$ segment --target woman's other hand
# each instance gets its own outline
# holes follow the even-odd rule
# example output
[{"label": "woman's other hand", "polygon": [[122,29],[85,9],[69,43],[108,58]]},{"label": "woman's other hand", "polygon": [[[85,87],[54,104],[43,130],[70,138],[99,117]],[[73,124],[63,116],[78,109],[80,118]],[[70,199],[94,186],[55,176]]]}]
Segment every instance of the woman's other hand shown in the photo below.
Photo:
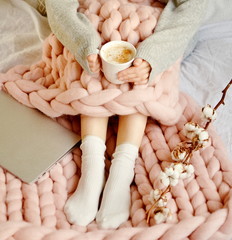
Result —
[{"label": "woman's other hand", "polygon": [[151,68],[150,64],[146,61],[140,58],[136,58],[134,61],[132,66],[118,73],[118,78],[120,81],[127,82],[133,82],[133,83],[138,85],[141,84],[146,84],[148,81],[150,74]]}]

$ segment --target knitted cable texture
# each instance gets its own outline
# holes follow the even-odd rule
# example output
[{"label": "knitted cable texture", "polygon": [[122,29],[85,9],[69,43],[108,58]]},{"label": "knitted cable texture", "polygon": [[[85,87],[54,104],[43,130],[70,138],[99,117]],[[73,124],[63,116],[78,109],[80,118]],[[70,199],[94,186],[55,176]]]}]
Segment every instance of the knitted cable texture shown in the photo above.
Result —
[{"label": "knitted cable texture", "polygon": [[[51,117],[57,117],[63,115],[74,115],[83,114],[91,116],[100,116],[125,115],[139,112],[147,116],[150,116],[164,124],[172,124],[177,122],[181,114],[178,86],[180,61],[178,61],[166,71],[160,74],[148,85],[141,85],[133,86],[133,84],[127,83],[119,85],[112,84],[105,79],[102,73],[97,76],[92,76],[83,70],[74,57],[58,40],[52,33],[44,43],[42,60],[31,66],[17,66],[11,69],[6,74],[0,74],[0,87],[4,87],[6,91],[20,102],[30,107],[36,108]],[[132,3],[125,0],[121,1],[97,1],[89,0],[83,2],[79,10],[85,14],[94,25],[101,37],[103,43],[112,40],[123,40],[128,41],[136,46],[147,37],[151,35],[156,25],[158,16],[162,10],[162,5],[159,3],[149,3],[149,1],[143,4]]]},{"label": "knitted cable texture", "polygon": [[[0,87],[26,106],[38,109],[47,115],[55,118],[62,125],[75,132],[80,133],[80,120],[78,114],[84,114],[98,116],[110,116],[116,114],[127,114],[137,112],[153,117],[161,122],[159,124],[150,118],[147,125],[140,149],[140,156],[136,161],[134,182],[131,187],[131,200],[130,219],[116,230],[99,230],[95,222],[83,227],[72,225],[66,219],[63,209],[66,200],[76,189],[81,173],[81,150],[77,148],[67,155],[37,182],[31,185],[22,182],[0,167],[0,240],[72,240],[76,239],[113,240],[145,240],[185,240],[189,239],[198,240],[226,240],[232,236],[232,190],[232,168],[231,163],[225,153],[225,149],[220,139],[212,127],[208,130],[212,141],[209,146],[194,154],[191,161],[195,169],[195,175],[182,181],[170,191],[168,205],[173,214],[173,218],[166,223],[156,225],[155,221],[151,219],[149,227],[146,221],[146,211],[151,205],[148,199],[150,190],[163,187],[159,180],[159,174],[171,161],[170,152],[183,138],[181,131],[184,124],[189,121],[197,121],[199,114],[198,108],[192,99],[186,95],[178,93],[178,84],[179,62],[175,63],[171,68],[158,76],[150,86],[146,87],[139,86],[133,87],[129,84],[115,85],[109,83],[102,75],[98,78],[91,77],[83,70],[70,53],[58,40],[52,34],[44,43],[42,60],[38,63],[31,66],[17,66],[11,69],[5,74],[0,74]],[[146,5],[140,5],[138,0],[132,4],[126,1],[104,1],[86,1],[79,9],[87,15],[101,35],[102,42],[121,39],[129,41],[136,45],[142,40],[151,34],[154,28],[154,23],[162,9],[158,2],[151,6],[148,1]],[[106,167],[108,172],[110,165],[110,160],[116,141],[117,122],[114,116],[110,121],[107,142]]]},{"label": "knitted cable texture", "polygon": [[[190,178],[180,181],[178,185],[171,188],[168,198],[168,205],[174,217],[165,223],[156,225],[155,221],[151,218],[149,227],[146,221],[146,211],[152,205],[149,201],[150,190],[162,187],[159,178],[159,174],[171,161],[170,152],[184,138],[181,132],[184,124],[189,121],[197,121],[201,110],[190,97],[181,93],[181,105],[183,114],[177,124],[170,126],[160,125],[150,118],[147,125],[140,149],[140,157],[136,160],[135,173],[135,179],[131,186],[131,199],[130,218],[116,230],[99,230],[95,221],[85,227],[71,225],[66,219],[63,209],[66,200],[75,190],[81,175],[81,151],[78,147],[68,154],[37,182],[32,184],[25,184],[0,167],[0,240],[7,240],[11,239],[20,240],[49,240],[54,239],[61,240],[86,239],[103,240],[107,239],[114,240],[118,239],[127,240],[131,239],[142,240],[159,240],[185,240],[189,239],[196,240],[223,240],[230,239],[232,232],[231,226],[232,220],[232,169],[231,162],[226,155],[222,142],[212,126],[208,128],[211,139],[209,146],[195,153],[191,161],[195,169],[195,174]],[[110,161],[116,142],[117,118],[115,117],[110,119],[107,137],[106,168],[109,173]],[[57,119],[59,123],[75,132],[80,134],[80,117],[65,116]]]}]

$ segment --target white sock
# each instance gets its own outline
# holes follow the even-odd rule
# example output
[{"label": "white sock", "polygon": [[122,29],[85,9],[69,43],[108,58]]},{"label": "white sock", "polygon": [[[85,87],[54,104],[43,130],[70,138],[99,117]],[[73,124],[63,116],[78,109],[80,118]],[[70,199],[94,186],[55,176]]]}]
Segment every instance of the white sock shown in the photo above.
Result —
[{"label": "white sock", "polygon": [[97,214],[96,220],[98,224],[101,228],[117,228],[119,225],[127,220],[129,216],[130,206],[130,185],[133,179],[134,175],[134,170],[135,160],[138,155],[138,147],[131,144],[125,143],[117,146],[115,151],[110,169],[109,177],[106,184],[103,194],[103,198],[101,204],[100,210]]},{"label": "white sock", "polygon": [[84,226],[88,225],[95,218],[98,208],[99,202],[99,198],[103,188],[104,182],[105,163],[104,162],[105,158],[104,155],[106,147],[104,142],[101,138],[94,136],[86,136],[82,141],[81,148],[82,154],[81,177],[76,190],[66,203],[64,210],[69,221],[69,222],[77,225]]}]

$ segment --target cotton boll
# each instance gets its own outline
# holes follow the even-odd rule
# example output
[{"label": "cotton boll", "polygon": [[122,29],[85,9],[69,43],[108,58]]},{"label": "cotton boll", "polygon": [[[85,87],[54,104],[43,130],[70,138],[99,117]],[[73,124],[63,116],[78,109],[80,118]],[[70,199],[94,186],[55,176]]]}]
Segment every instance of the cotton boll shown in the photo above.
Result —
[{"label": "cotton boll", "polygon": [[175,164],[172,164],[170,167],[166,168],[165,168],[164,172],[161,172],[160,176],[161,182],[166,186],[170,186],[168,185],[175,186],[178,182],[178,180],[180,176],[180,166],[177,167],[178,170],[177,170],[174,168]]},{"label": "cotton boll", "polygon": [[195,131],[195,130],[197,126],[197,124],[190,122],[189,122],[185,124],[184,127],[187,131]]},{"label": "cotton boll", "polygon": [[153,197],[156,201],[157,200],[160,198],[161,194],[161,190],[159,189],[155,189],[153,192]]},{"label": "cotton boll", "polygon": [[195,132],[187,132],[185,136],[189,139],[191,139],[195,138],[196,134]]},{"label": "cotton boll", "polygon": [[201,127],[199,127],[195,129],[195,134],[198,135],[202,132],[206,130],[205,129]]},{"label": "cotton boll", "polygon": [[171,187],[172,186],[176,186],[178,183],[179,179],[171,179],[170,182]]},{"label": "cotton boll", "polygon": [[165,207],[167,205],[167,201],[163,199],[161,199],[157,202],[157,206],[160,207]]},{"label": "cotton boll", "polygon": [[160,179],[164,186],[169,186],[170,185],[170,181],[168,176],[166,174],[166,172],[165,174],[162,170],[160,174]]},{"label": "cotton boll", "polygon": [[183,173],[180,174],[180,178],[183,179],[191,177],[191,176],[194,172],[194,169],[193,165],[189,164],[188,165],[184,165],[184,169]]},{"label": "cotton boll", "polygon": [[155,214],[154,218],[157,224],[163,223],[166,219],[163,213],[161,212],[159,212]]},{"label": "cotton boll", "polygon": [[159,224],[165,222],[167,220],[171,220],[172,216],[170,212],[170,209],[169,209],[165,207],[163,208],[162,209],[162,210],[158,212],[154,215],[154,218],[157,224]]},{"label": "cotton boll", "polygon": [[177,173],[182,173],[184,170],[183,164],[181,163],[177,163],[179,164],[175,164],[174,167],[175,171],[179,172]]},{"label": "cotton boll", "polygon": [[170,184],[170,180],[167,176],[166,178],[162,178],[161,181],[162,182],[164,186],[168,187]]},{"label": "cotton boll", "polygon": [[178,179],[180,175],[179,171],[177,170],[176,169],[173,173],[173,175],[171,177],[174,179]]},{"label": "cotton boll", "polygon": [[168,176],[172,176],[174,172],[174,169],[171,167],[167,168],[165,168],[165,174]]},{"label": "cotton boll", "polygon": [[198,124],[190,122],[189,122],[185,124],[183,130],[183,134],[189,139],[191,139],[195,138],[196,134],[197,131],[198,133],[200,126]]},{"label": "cotton boll", "polygon": [[160,199],[157,203],[158,208],[159,207],[163,207],[164,205],[164,203],[163,199]]},{"label": "cotton boll", "polygon": [[208,106],[204,107],[202,112],[206,115],[205,116],[209,117],[213,115],[213,110],[210,105],[206,105]]},{"label": "cotton boll", "polygon": [[153,190],[151,190],[150,195],[148,199],[152,204],[154,204],[156,200],[157,201],[161,196],[161,190],[157,189]]},{"label": "cotton boll", "polygon": [[187,173],[193,174],[194,173],[194,169],[193,165],[190,164],[185,166],[185,171],[187,171]]},{"label": "cotton boll", "polygon": [[208,104],[208,105],[203,108],[202,109],[202,118],[204,119],[211,120],[215,120],[217,116],[217,114],[215,110],[211,107],[212,106]]},{"label": "cotton boll", "polygon": [[207,146],[209,139],[209,135],[207,131],[205,130],[201,132],[198,136],[198,140],[199,142],[202,146],[203,147]]},{"label": "cotton boll", "polygon": [[200,141],[205,141],[209,139],[209,135],[207,131],[202,131],[199,135],[199,137],[198,137]]},{"label": "cotton boll", "polygon": [[188,153],[186,149],[185,148],[181,146],[177,146],[176,149],[175,147],[171,153],[171,156],[172,160],[176,161],[180,161],[184,160]]},{"label": "cotton boll", "polygon": [[179,159],[182,160],[184,159],[187,153],[185,152],[181,152],[183,153],[179,153]]}]

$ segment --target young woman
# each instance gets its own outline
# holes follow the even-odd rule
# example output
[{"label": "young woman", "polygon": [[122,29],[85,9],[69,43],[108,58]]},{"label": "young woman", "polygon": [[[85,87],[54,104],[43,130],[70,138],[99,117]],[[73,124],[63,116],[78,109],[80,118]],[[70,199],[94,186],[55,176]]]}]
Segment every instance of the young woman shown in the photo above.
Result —
[{"label": "young woman", "polygon": [[[130,200],[130,185],[134,176],[134,170],[135,160],[138,155],[138,151],[143,135],[146,124],[147,117],[139,113],[119,117],[119,123],[116,147],[111,164],[109,176],[105,185],[104,172],[104,155],[106,147],[105,145],[108,117],[94,117],[83,115],[81,117],[81,128],[82,142],[81,146],[82,154],[82,174],[76,190],[68,200],[65,206],[65,210],[68,220],[72,223],[84,226],[88,224],[96,218],[98,225],[102,228],[116,228],[122,223],[127,220],[129,216]],[[192,50],[195,43],[195,38],[193,38],[200,26],[211,21],[219,21],[230,16],[221,12],[215,14],[214,10],[218,7],[215,0],[171,0],[169,1],[161,1],[166,5],[160,16],[154,32],[152,35],[139,44],[137,51],[137,55],[131,67],[119,73],[118,76],[119,80],[141,85],[142,84],[149,85],[157,75],[168,68],[178,59],[183,56],[187,48]],[[70,50],[83,68],[90,74],[98,73],[100,70],[101,62],[98,54],[98,50],[101,46],[101,40],[94,27],[84,14],[77,12],[79,5],[78,0],[46,0],[46,7],[48,19],[52,30],[61,43]],[[100,194],[103,190],[103,197],[98,211]],[[223,0],[220,4],[227,4],[228,0]],[[133,4],[133,0],[129,1]]]}]

